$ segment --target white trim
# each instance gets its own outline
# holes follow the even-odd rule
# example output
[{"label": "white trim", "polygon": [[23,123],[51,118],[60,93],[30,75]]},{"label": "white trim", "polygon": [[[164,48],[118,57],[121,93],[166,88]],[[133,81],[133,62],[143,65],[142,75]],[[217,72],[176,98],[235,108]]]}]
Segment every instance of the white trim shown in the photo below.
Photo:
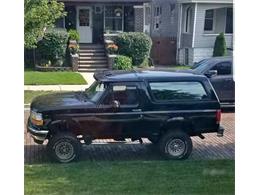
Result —
[{"label": "white trim", "polygon": [[179,40],[178,43],[178,49],[179,49],[181,44],[181,40],[182,26],[182,16],[183,12],[182,14],[183,8],[182,4],[180,4],[180,11],[179,15],[180,13],[179,23],[179,27],[178,40]]},{"label": "white trim", "polygon": [[145,16],[146,10],[145,6],[143,6],[143,32],[145,32]]},{"label": "white trim", "polygon": [[135,5],[134,7],[133,5],[134,9],[139,8],[140,9],[145,7],[142,5]]},{"label": "white trim", "polygon": [[197,14],[197,8],[198,4],[196,3],[195,2],[194,16],[193,26],[192,41],[192,49],[194,47],[195,37],[196,33],[194,32],[196,32],[196,28]]},{"label": "white trim", "polygon": [[224,0],[214,0],[216,1],[210,0],[205,1],[201,0],[177,0],[177,2],[181,4],[188,3],[208,3],[217,4],[215,3],[220,4],[231,4],[229,3],[233,4],[233,1],[229,0],[231,1],[228,2]]},{"label": "white trim", "polygon": [[[191,34],[191,19],[193,11],[193,6],[192,5],[188,6],[185,10],[185,20],[184,20],[185,22],[183,27],[184,29],[183,28],[183,33],[190,34]],[[187,10],[188,12],[188,21],[187,20]],[[187,21],[188,23],[187,25]],[[187,26],[187,30],[186,28]]]}]

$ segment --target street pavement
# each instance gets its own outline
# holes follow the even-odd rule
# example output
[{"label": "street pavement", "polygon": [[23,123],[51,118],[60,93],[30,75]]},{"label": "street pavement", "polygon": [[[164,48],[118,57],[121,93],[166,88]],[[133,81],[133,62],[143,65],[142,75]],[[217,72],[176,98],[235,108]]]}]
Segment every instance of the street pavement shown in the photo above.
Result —
[{"label": "street pavement", "polygon": [[[131,142],[129,139],[125,142],[116,142],[113,140],[96,140],[90,145],[84,146],[84,151],[81,158],[82,161],[102,161],[135,160],[162,160],[162,157],[158,153],[154,145],[150,143],[147,139],[143,139],[144,144],[139,144],[139,141]],[[235,159],[235,113],[223,113],[222,116],[221,125],[225,127],[224,137],[217,137],[216,133],[208,134],[204,134],[205,138],[203,140],[197,137],[192,137],[193,143],[193,151],[189,159],[192,160],[215,159]],[[46,141],[43,145],[39,145],[35,144],[30,136],[26,131],[26,125],[29,114],[28,110],[24,112],[24,160],[26,164],[45,163],[50,162],[47,156],[46,151]]]}]

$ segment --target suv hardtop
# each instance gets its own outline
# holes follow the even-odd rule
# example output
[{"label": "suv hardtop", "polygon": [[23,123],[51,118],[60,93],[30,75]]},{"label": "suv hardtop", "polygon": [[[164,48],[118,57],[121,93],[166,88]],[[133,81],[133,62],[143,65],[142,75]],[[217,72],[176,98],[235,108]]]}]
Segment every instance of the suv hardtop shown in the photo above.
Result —
[{"label": "suv hardtop", "polygon": [[197,136],[204,138],[203,133],[211,133],[216,132],[218,136],[223,136],[224,129],[220,126],[220,118],[221,114],[219,101],[213,88],[206,76],[187,73],[179,73],[168,71],[153,71],[142,70],[138,71],[106,71],[94,74],[95,81],[85,92],[77,92],[59,93],[40,96],[34,99],[31,105],[31,111],[28,123],[28,129],[36,143],[42,144],[48,138],[47,148],[51,157],[55,160],[61,162],[69,162],[78,158],[80,154],[82,143],[91,144],[92,140],[99,139],[112,139],[121,141],[130,138],[133,140],[139,140],[142,144],[142,138],[147,138],[153,143],[157,145],[164,156],[170,159],[184,159],[188,157],[192,150],[192,142],[190,136]]}]

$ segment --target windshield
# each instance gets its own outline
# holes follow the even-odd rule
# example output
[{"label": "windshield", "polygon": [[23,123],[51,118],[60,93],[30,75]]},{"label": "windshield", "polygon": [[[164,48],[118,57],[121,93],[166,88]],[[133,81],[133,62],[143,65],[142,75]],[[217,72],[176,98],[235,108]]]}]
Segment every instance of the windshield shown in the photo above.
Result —
[{"label": "windshield", "polygon": [[86,88],[85,94],[87,98],[94,102],[97,102],[98,101],[105,90],[105,88],[104,83],[103,83],[96,81],[87,89]]},{"label": "windshield", "polygon": [[210,64],[214,63],[214,60],[213,62],[209,60],[204,60],[200,62],[193,67],[192,68],[195,72],[200,73],[204,72],[205,69],[210,66]]}]

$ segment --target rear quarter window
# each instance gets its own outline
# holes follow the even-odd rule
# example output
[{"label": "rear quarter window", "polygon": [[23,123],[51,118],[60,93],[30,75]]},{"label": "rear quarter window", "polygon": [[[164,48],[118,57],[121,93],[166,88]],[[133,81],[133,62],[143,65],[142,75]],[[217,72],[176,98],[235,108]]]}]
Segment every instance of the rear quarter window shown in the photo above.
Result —
[{"label": "rear quarter window", "polygon": [[167,101],[182,101],[199,100],[208,99],[208,95],[203,86],[202,83],[198,82],[150,82],[149,84],[152,96],[155,101],[160,101],[158,102]]}]

